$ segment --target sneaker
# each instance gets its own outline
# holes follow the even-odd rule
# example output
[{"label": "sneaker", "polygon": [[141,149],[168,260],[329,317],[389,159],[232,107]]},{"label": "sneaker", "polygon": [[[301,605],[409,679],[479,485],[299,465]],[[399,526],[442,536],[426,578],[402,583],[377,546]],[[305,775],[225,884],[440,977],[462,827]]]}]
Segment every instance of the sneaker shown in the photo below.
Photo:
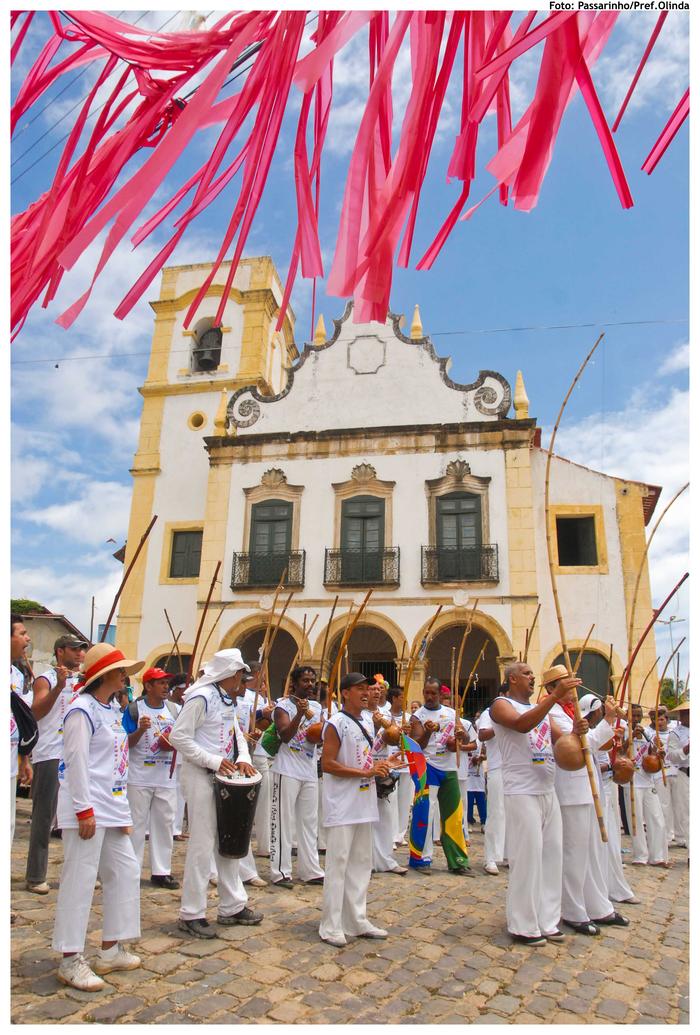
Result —
[{"label": "sneaker", "polygon": [[454,875],[468,877],[475,877],[476,875],[473,869],[469,866],[461,866],[450,870],[449,872]]},{"label": "sneaker", "polygon": [[271,882],[275,888],[276,887],[291,890],[294,886],[292,880],[288,878],[284,878],[280,880]]},{"label": "sneaker", "polygon": [[106,987],[106,983],[93,972],[81,954],[76,954],[71,956],[64,957],[59,966],[57,974],[58,980],[62,983],[80,990],[89,992],[98,991]]},{"label": "sneaker", "polygon": [[39,895],[47,895],[51,889],[49,884],[45,881],[43,882],[34,884],[27,882],[26,885],[26,890]]},{"label": "sneaker", "polygon": [[267,886],[267,881],[256,875],[256,876],[250,879],[243,882],[246,885],[259,888]]},{"label": "sneaker", "polygon": [[499,875],[499,870],[496,864],[492,862],[483,864],[483,868],[484,872],[490,875],[496,876]]},{"label": "sneaker", "polygon": [[641,899],[634,895],[632,897],[622,900],[621,901],[627,904],[641,904]]},{"label": "sneaker", "polygon": [[551,933],[545,933],[543,937],[548,941],[558,942],[562,942],[566,939],[566,935],[558,929]]},{"label": "sneaker", "polygon": [[564,920],[562,922],[576,933],[588,936],[596,936],[600,935],[600,928],[590,921],[584,922],[572,922]]},{"label": "sneaker", "polygon": [[309,885],[324,885],[324,876],[319,876],[304,882],[304,884]]},{"label": "sneaker", "polygon": [[383,939],[388,938],[388,931],[371,925],[358,933],[357,937],[376,939]]},{"label": "sneaker", "polygon": [[335,935],[326,937],[320,936],[321,941],[336,947],[344,947],[348,944],[345,936],[341,934],[336,936]]},{"label": "sneaker", "polygon": [[153,875],[150,879],[150,883],[158,887],[170,890],[176,890],[180,888],[180,883],[171,876],[173,875]]},{"label": "sneaker", "polygon": [[136,969],[141,966],[141,960],[139,956],[129,952],[119,943],[108,950],[101,950],[94,966],[95,973],[104,974],[114,971],[127,971]]},{"label": "sneaker", "polygon": [[511,934],[513,941],[517,943],[532,946],[542,946],[547,944],[547,939],[542,936],[527,936]]},{"label": "sneaker", "polygon": [[178,921],[178,929],[195,937],[205,939],[213,939],[217,937],[215,932],[214,932],[205,918],[199,918],[191,920],[185,920],[181,918]]},{"label": "sneaker", "polygon": [[408,871],[408,867],[397,866],[385,872],[391,873],[397,875],[405,876]]},{"label": "sneaker", "polygon": [[625,927],[629,926],[629,920],[614,910],[613,913],[603,918],[593,918],[591,922],[596,925],[601,926],[616,926]]},{"label": "sneaker", "polygon": [[245,907],[237,913],[231,916],[217,916],[217,923],[222,926],[230,926],[239,924],[249,926],[257,925],[264,919],[263,914],[247,907]]}]

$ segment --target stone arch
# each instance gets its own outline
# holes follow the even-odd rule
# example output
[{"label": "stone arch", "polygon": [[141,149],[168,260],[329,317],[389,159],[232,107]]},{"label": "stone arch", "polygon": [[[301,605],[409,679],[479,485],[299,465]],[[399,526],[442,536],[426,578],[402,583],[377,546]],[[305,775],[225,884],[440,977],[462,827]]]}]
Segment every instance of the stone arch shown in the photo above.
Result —
[{"label": "stone arch", "polygon": [[[371,625],[386,633],[393,642],[396,652],[396,656],[399,657],[405,637],[403,632],[393,620],[378,612],[372,611],[364,611],[357,626]],[[328,626],[327,653],[338,634],[344,634],[347,621],[347,609],[343,614],[334,618],[332,623]],[[323,627],[316,640],[314,650],[314,657],[320,661],[327,628]]]},{"label": "stone arch", "polygon": [[[431,639],[442,631],[455,626],[463,627],[471,619],[474,627],[482,630],[489,635],[497,647],[499,660],[505,663],[515,657],[512,642],[500,623],[490,616],[477,609],[472,618],[471,608],[455,608],[445,613],[441,613],[431,631]],[[413,641],[412,649],[419,647],[426,633],[433,616],[430,616],[419,629]]]},{"label": "stone arch", "polygon": [[[270,613],[260,611],[249,615],[235,623],[222,635],[219,645],[218,650],[234,647],[253,632],[266,628]],[[289,634],[294,640],[298,648],[302,641],[302,628],[286,615],[281,620],[279,628]],[[302,654],[310,653],[310,646],[307,639]],[[277,618],[273,621],[276,625]]]},{"label": "stone arch", "polygon": [[[282,619],[276,638],[268,659],[270,689],[274,699],[282,694],[286,680],[299,646],[302,642],[302,629],[292,620],[285,615]],[[241,648],[246,661],[257,661],[259,648],[262,643],[267,625],[269,614],[264,612],[256,612],[235,623],[226,632],[222,638],[219,649],[237,646]],[[310,662],[310,646],[307,638],[301,655],[303,662]]]},{"label": "stone arch", "polygon": [[[154,667],[156,661],[161,658],[169,655],[173,647],[172,640],[165,643],[161,644],[151,649],[146,657],[142,671],[150,667]],[[178,641],[178,647],[181,655],[192,655],[193,644],[186,643],[184,644]],[[135,678],[140,679],[140,675],[138,672]],[[176,659],[177,655],[174,651],[174,656]]]},{"label": "stone arch", "polygon": [[[610,643],[606,644],[602,641],[590,638],[586,646],[586,650],[600,654],[607,659],[610,654]],[[556,657],[562,652],[560,643],[556,643],[543,655],[544,659],[542,669],[544,671],[552,666]],[[612,681],[619,679],[623,672],[626,664],[620,657],[613,648],[612,663]],[[586,638],[569,639],[567,645],[570,652],[582,650]]]}]

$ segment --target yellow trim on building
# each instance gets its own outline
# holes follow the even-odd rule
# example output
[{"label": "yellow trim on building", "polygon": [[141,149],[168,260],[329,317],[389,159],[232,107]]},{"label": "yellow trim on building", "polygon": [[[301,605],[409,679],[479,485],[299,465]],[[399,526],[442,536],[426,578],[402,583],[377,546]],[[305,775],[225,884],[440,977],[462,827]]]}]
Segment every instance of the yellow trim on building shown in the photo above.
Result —
[{"label": "yellow trim on building", "polygon": [[[553,567],[555,574],[566,575],[605,575],[609,573],[608,565],[607,546],[603,508],[600,504],[555,504],[550,506],[549,513],[549,530],[555,553]],[[559,564],[556,522],[557,517],[593,517],[598,564],[589,566],[563,566]]]},{"label": "yellow trim on building", "polygon": [[[538,600],[537,565],[533,485],[532,480],[531,450],[522,443],[519,448],[516,442],[504,452],[506,485],[509,571],[509,590],[513,597],[523,597],[529,600],[514,601],[511,610],[511,633],[513,658],[525,653],[525,640],[535,618]],[[536,670],[540,663],[539,619],[534,628],[528,648],[527,662]]]},{"label": "yellow trim on building", "polygon": [[159,584],[180,586],[189,585],[197,585],[199,581],[199,576],[176,578],[169,576],[172,551],[173,531],[202,531],[204,540],[204,526],[201,520],[168,522],[162,526],[163,531],[159,580]]}]

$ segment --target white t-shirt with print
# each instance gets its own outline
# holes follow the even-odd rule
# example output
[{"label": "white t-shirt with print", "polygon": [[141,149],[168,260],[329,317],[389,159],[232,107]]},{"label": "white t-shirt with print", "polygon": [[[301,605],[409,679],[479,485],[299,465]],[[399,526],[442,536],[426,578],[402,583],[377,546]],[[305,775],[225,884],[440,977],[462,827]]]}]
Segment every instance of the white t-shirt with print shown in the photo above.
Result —
[{"label": "white t-shirt with print", "polygon": [[79,825],[76,813],[92,806],[97,827],[120,827],[132,824],[127,794],[129,763],[128,735],[122,724],[122,713],[116,704],[101,704],[90,693],[82,692],[67,709],[64,719],[64,737],[65,755],[59,765],[59,791],[57,811],[58,828],[75,828]]},{"label": "white t-shirt with print", "polygon": [[129,784],[140,787],[149,787],[170,788],[176,786],[170,775],[173,756],[173,751],[164,750],[159,746],[158,739],[161,735],[167,738],[172,729],[175,719],[165,701],[155,707],[150,706],[144,698],[137,699],[138,718],[147,717],[152,721],[150,727],[145,730],[139,740],[130,748],[129,769]]},{"label": "white t-shirt with print", "polygon": [[414,717],[422,723],[431,721],[439,724],[439,730],[431,734],[423,751],[428,762],[437,769],[448,772],[456,772],[456,755],[454,751],[449,751],[447,747],[447,740],[454,735],[455,727],[455,710],[442,704],[438,709],[432,710],[423,706],[414,713]]},{"label": "white t-shirt with print", "polygon": [[[378,813],[375,780],[374,776],[341,777],[325,772],[322,782],[323,822],[326,827],[378,822]],[[325,738],[329,726],[333,726],[340,740],[337,760],[340,764],[357,769],[372,770],[373,760],[370,743],[374,735],[373,723],[364,716],[357,721],[342,711],[333,715],[325,724],[323,734]],[[366,732],[366,737],[358,726],[359,720]]]},{"label": "white t-shirt with print", "polygon": [[[75,684],[81,678],[77,672],[67,678],[65,685],[47,714],[38,721],[39,738],[36,746],[32,753],[32,762],[38,762],[61,758],[63,754],[63,723],[65,714],[72,701],[76,697]],[[46,679],[52,691],[56,686],[58,681],[57,672],[53,667],[40,674],[40,678]]]},{"label": "white t-shirt with print", "polygon": [[466,752],[460,744],[458,775],[460,780],[468,779],[472,768],[469,764],[471,756],[479,754],[481,745],[478,744],[477,734],[475,728],[469,719],[461,718],[460,722],[467,735],[467,742],[477,742],[477,747],[474,752],[470,753]]},{"label": "white t-shirt with print", "polygon": [[235,701],[213,684],[198,687],[193,693],[187,693],[184,700],[184,706],[200,697],[205,702],[206,712],[205,722],[197,728],[193,738],[196,744],[211,754],[232,760],[234,752],[235,729],[238,724],[237,719]]},{"label": "white t-shirt with print", "polygon": [[[500,751],[502,761],[503,789],[505,795],[527,794],[531,795],[546,794],[554,790],[555,768],[549,718],[546,714],[544,719],[528,733],[521,733],[504,726],[494,721],[495,741]],[[526,704],[507,698],[503,698],[518,714],[524,714],[536,705]]]},{"label": "white t-shirt with print", "polygon": [[[309,699],[308,706],[313,714],[311,718],[302,717],[296,732],[288,743],[282,742],[271,766],[271,772],[292,777],[302,781],[317,781],[317,753],[318,745],[307,740],[306,731],[310,725],[317,723],[321,720],[321,705],[317,702]],[[282,697],[275,703],[275,709],[283,710],[292,721],[297,714],[297,706],[291,699]]]}]

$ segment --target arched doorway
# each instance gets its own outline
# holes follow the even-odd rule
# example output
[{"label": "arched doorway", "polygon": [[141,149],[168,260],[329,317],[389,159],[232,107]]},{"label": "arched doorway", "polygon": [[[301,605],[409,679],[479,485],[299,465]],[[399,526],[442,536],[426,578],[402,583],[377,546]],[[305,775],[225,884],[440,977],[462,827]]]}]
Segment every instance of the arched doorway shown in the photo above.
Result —
[{"label": "arched doorway", "polygon": [[[179,655],[171,653],[159,657],[154,663],[153,667],[162,669],[171,674],[175,674],[187,672],[191,657],[190,653],[182,653]],[[197,673],[193,673],[196,679]]]},{"label": "arched doorway", "polygon": [[[274,699],[282,696],[286,679],[297,651],[297,644],[292,635],[281,627],[277,633],[272,650],[268,659],[268,666],[271,694]],[[265,628],[260,628],[245,635],[236,645],[240,649],[245,661],[257,661],[265,633]]]},{"label": "arched doorway", "polygon": [[[351,636],[348,652],[348,665],[342,662],[341,671],[359,671],[371,678],[378,672],[392,685],[396,685],[397,676],[396,661],[396,648],[393,640],[386,632],[372,625],[358,625]],[[329,652],[329,666],[324,666],[329,671],[335,661],[342,637],[342,632],[332,640]]]},{"label": "arched doorway", "polygon": [[[498,648],[492,637],[482,629],[475,625],[467,639],[461,665],[460,693],[464,693],[466,681],[486,640],[486,648],[464,705],[464,714],[472,717],[478,712],[482,711],[496,695],[499,683]],[[457,657],[465,627],[462,625],[443,628],[432,640],[428,649],[426,661],[426,675],[433,676],[451,688],[452,647]]]},{"label": "arched doorway", "polygon": [[[583,684],[578,690],[579,698],[583,696],[590,690],[603,696],[615,693],[610,678],[609,659],[597,651],[586,649],[583,654],[577,673]],[[572,665],[576,668],[580,651],[570,650],[570,657]],[[565,664],[564,654],[559,654],[554,660],[553,665]]]}]

